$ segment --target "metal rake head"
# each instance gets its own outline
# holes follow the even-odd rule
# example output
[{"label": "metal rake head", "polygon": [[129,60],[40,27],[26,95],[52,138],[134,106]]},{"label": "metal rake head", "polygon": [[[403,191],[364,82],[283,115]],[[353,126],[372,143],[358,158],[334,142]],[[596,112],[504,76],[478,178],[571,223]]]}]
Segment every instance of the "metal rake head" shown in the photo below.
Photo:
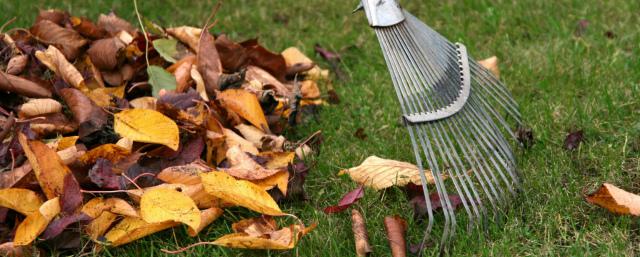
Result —
[{"label": "metal rake head", "polygon": [[[449,194],[457,194],[462,200],[462,209],[466,213],[468,229],[485,225],[489,217],[495,220],[507,201],[515,193],[519,183],[516,167],[516,161],[507,137],[516,138],[504,116],[512,118],[517,124],[521,123],[517,105],[504,85],[488,71],[468,56],[466,49],[462,44],[452,43],[409,13],[401,9],[395,0],[362,0],[359,9],[364,9],[370,24],[374,28],[383,52],[403,114],[403,119],[410,135],[418,166],[421,171],[423,188],[427,207],[428,222],[424,240],[431,236],[435,216],[429,194],[436,191],[443,210],[444,223],[441,238],[441,249],[455,234],[458,221],[456,212],[449,198]],[[435,180],[435,185],[427,185],[425,171],[430,172]]]}]

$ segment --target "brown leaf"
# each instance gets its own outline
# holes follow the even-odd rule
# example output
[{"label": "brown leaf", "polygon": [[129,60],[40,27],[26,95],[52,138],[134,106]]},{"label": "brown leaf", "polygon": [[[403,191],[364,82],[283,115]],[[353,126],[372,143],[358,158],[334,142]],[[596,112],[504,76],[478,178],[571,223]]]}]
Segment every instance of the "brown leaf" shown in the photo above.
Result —
[{"label": "brown leaf", "polygon": [[234,72],[239,70],[242,67],[246,66],[248,59],[247,52],[241,45],[230,40],[225,34],[218,36],[215,41],[215,46],[219,53],[222,65],[222,67],[226,70]]},{"label": "brown leaf", "polygon": [[242,42],[241,44],[247,51],[248,56],[249,60],[249,64],[254,65],[263,69],[268,72],[280,81],[286,81],[286,74],[287,70],[286,63],[284,58],[281,54],[277,54],[270,51],[265,48],[259,44],[257,39],[252,39]]},{"label": "brown leaf", "polygon": [[80,54],[81,48],[89,42],[82,37],[79,33],[72,29],[64,28],[48,20],[43,20],[38,22],[30,29],[31,33],[41,41],[56,47],[58,49],[63,53],[67,60],[75,60]]},{"label": "brown leaf", "polygon": [[92,149],[80,157],[78,160],[84,164],[89,165],[97,162],[97,160],[102,158],[108,160],[112,163],[116,163],[126,158],[131,155],[131,151],[127,149],[114,144],[104,144]]},{"label": "brown leaf", "polygon": [[71,214],[60,218],[55,220],[48,225],[46,229],[42,234],[41,239],[47,240],[55,237],[59,235],[70,225],[74,223],[91,221],[89,220],[93,219],[85,213],[74,213],[76,214]]},{"label": "brown leaf", "polygon": [[360,127],[361,128],[358,128],[354,134],[355,137],[361,140],[366,140],[367,136],[367,134],[365,132],[364,128]]},{"label": "brown leaf", "polygon": [[54,150],[49,148],[42,142],[34,140],[28,140],[23,133],[18,134],[19,140],[32,167],[43,191],[49,200],[62,195],[64,192],[64,184],[65,176],[71,174],[69,169],[62,161]]},{"label": "brown leaf", "polygon": [[32,178],[35,176],[32,169],[30,164],[27,162],[21,166],[17,167],[10,171],[0,172],[0,188],[9,188],[13,187],[21,181],[28,178]]},{"label": "brown leaf", "polygon": [[406,248],[405,233],[407,229],[407,224],[405,220],[398,216],[388,216],[384,218],[384,225],[387,236],[392,253],[392,257],[402,257],[406,256]]},{"label": "brown leaf", "polygon": [[73,113],[75,121],[79,124],[80,129],[79,134],[81,138],[101,129],[106,124],[108,116],[102,109],[98,107],[85,95],[77,89],[70,88],[60,89],[60,94]]},{"label": "brown leaf", "polygon": [[74,17],[76,16],[70,18],[71,26],[82,35],[93,40],[100,39],[106,36],[107,31],[97,26],[89,19],[85,17]]},{"label": "brown leaf", "polygon": [[355,245],[356,251],[356,256],[361,257],[366,257],[372,253],[372,249],[369,243],[368,235],[365,221],[361,213],[356,209],[352,209],[351,217],[352,221],[352,230],[354,234]]},{"label": "brown leaf", "polygon": [[102,39],[94,41],[91,45],[87,52],[93,64],[98,68],[104,70],[111,70],[117,67],[120,61],[123,60],[122,51],[126,44],[116,37],[112,37],[110,38]]},{"label": "brown leaf", "polygon": [[266,71],[256,66],[251,65],[247,67],[247,71],[245,77],[247,81],[257,81],[261,88],[259,90],[273,89],[277,96],[286,97],[290,97],[292,90],[274,77]]},{"label": "brown leaf", "polygon": [[118,17],[115,13],[112,12],[107,15],[101,14],[98,19],[97,26],[103,29],[112,36],[116,36],[120,31],[125,31],[131,35],[137,34],[137,31],[129,22]]},{"label": "brown leaf", "polygon": [[201,75],[204,81],[207,94],[213,99],[216,95],[215,91],[220,89],[219,80],[220,76],[222,73],[222,66],[219,54],[216,48],[214,38],[207,30],[203,33],[201,33],[199,41],[199,49],[197,55],[197,60],[196,62],[198,71]]},{"label": "brown leaf", "polygon": [[27,246],[17,246],[12,242],[7,242],[0,244],[0,256],[13,257],[22,257],[39,256],[41,255],[38,250],[33,247]]},{"label": "brown leaf", "polygon": [[640,196],[633,194],[608,183],[604,183],[598,190],[588,195],[586,199],[588,202],[602,207],[614,213],[624,215],[640,216]]},{"label": "brown leaf", "polygon": [[158,179],[163,181],[167,183],[177,184],[194,185],[200,184],[201,180],[199,174],[209,172],[211,171],[211,168],[202,164],[196,163],[192,163],[186,165],[169,167],[161,171],[156,177]]},{"label": "brown leaf", "polygon": [[293,249],[302,237],[314,229],[315,225],[309,227],[299,224],[293,225],[277,230],[276,224],[272,217],[268,217],[245,219],[233,224],[232,227],[236,233],[226,235],[213,242],[213,244],[234,248],[255,249],[269,249],[280,250]]},{"label": "brown leaf", "polygon": [[564,148],[569,151],[577,149],[580,145],[584,138],[584,134],[583,130],[578,130],[576,131],[570,132],[566,137],[564,143]]},{"label": "brown leaf", "polygon": [[306,80],[301,83],[301,92],[303,99],[315,99],[320,98],[321,94],[316,82],[312,80]]},{"label": "brown leaf", "polygon": [[10,59],[7,65],[6,72],[8,74],[14,75],[18,75],[23,72],[29,60],[28,56],[26,55],[16,55]]},{"label": "brown leaf", "polygon": [[517,130],[516,131],[516,136],[517,140],[521,143],[523,147],[528,148],[530,148],[534,143],[535,142],[534,133],[532,129],[528,127],[519,126]]},{"label": "brown leaf", "polygon": [[36,18],[36,23],[41,21],[43,20],[47,20],[62,26],[69,18],[69,13],[65,11],[53,9],[49,9],[47,10],[39,10],[38,16]]},{"label": "brown leaf", "polygon": [[231,167],[227,169],[223,169],[224,172],[237,178],[249,180],[257,180],[264,179],[268,177],[272,176],[281,170],[275,169],[267,169],[263,167],[255,161],[248,155],[244,152],[237,146],[233,146],[227,150],[226,155]]},{"label": "brown leaf", "polygon": [[0,91],[7,91],[19,94],[23,96],[29,97],[40,98],[48,98],[52,96],[52,94],[50,90],[36,83],[26,79],[2,72],[0,70]]},{"label": "brown leaf", "polygon": [[62,105],[58,101],[48,98],[42,99],[31,99],[22,105],[21,105],[18,113],[18,117],[23,118],[27,118],[54,113],[58,113],[62,111]]},{"label": "brown leaf", "polygon": [[36,117],[39,118],[34,120],[30,124],[30,129],[34,132],[41,137],[47,136],[53,134],[65,134],[73,132],[77,130],[78,126],[73,122],[68,119],[64,114],[60,113],[53,113],[51,114],[43,115]]},{"label": "brown leaf", "polygon": [[191,70],[196,61],[196,56],[192,55],[188,55],[177,62],[171,66],[167,70],[175,76],[177,84],[176,91],[177,93],[181,93],[186,92],[190,85],[189,83],[191,79]]}]

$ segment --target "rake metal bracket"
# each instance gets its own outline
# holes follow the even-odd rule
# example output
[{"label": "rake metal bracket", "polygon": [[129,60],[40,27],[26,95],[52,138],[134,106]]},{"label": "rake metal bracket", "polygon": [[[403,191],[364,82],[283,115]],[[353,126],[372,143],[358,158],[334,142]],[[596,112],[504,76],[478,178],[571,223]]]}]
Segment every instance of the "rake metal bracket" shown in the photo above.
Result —
[{"label": "rake metal bracket", "polygon": [[456,43],[458,63],[460,75],[460,80],[461,86],[458,97],[446,107],[436,110],[428,112],[422,112],[413,114],[403,115],[404,119],[408,122],[412,124],[441,120],[449,117],[457,113],[463,108],[469,97],[470,93],[470,77],[469,60],[466,48],[462,43]]}]

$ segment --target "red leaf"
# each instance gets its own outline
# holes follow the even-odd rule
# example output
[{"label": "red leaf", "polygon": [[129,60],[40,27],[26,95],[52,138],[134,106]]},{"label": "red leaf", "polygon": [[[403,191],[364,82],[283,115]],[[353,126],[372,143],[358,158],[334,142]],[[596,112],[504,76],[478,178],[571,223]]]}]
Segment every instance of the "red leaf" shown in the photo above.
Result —
[{"label": "red leaf", "polygon": [[364,190],[363,186],[359,186],[359,187],[352,191],[344,195],[337,205],[326,207],[323,211],[328,214],[334,213],[341,212],[345,210],[364,196]]},{"label": "red leaf", "polygon": [[111,161],[103,158],[98,158],[94,166],[89,170],[88,175],[91,181],[95,184],[101,188],[106,189],[121,189],[121,177],[113,173],[112,169],[112,165]]},{"label": "red leaf", "polygon": [[249,59],[249,63],[256,66],[261,68],[268,72],[280,81],[285,81],[286,73],[287,69],[285,59],[281,54],[277,54],[270,51],[265,48],[259,44],[257,39],[252,39],[240,43],[247,51]]},{"label": "red leaf", "polygon": [[577,130],[579,131],[574,131],[568,134],[564,142],[564,148],[567,150],[573,150],[577,149],[584,138],[584,134],[583,130]]},{"label": "red leaf", "polygon": [[63,213],[69,214],[74,213],[77,208],[82,204],[83,199],[79,184],[75,178],[72,173],[68,173],[64,178],[63,187],[63,192],[60,201],[61,208]]},{"label": "red leaf", "polygon": [[70,225],[74,223],[89,221],[93,218],[82,212],[80,212],[69,216],[65,216],[61,218],[55,220],[50,223],[47,228],[43,233],[41,237],[42,239],[47,240],[53,238],[57,236],[61,233]]}]

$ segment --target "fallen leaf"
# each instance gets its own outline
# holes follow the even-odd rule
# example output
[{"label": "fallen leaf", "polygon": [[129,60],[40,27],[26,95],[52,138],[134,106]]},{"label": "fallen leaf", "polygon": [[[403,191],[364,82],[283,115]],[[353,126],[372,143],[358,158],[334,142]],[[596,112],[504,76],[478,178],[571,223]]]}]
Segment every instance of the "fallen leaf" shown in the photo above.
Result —
[{"label": "fallen leaf", "polygon": [[74,88],[65,88],[60,90],[60,95],[73,113],[74,119],[79,126],[79,137],[82,138],[102,129],[107,122],[107,113],[105,112],[99,107],[89,98],[79,90]]},{"label": "fallen leaf", "polygon": [[103,236],[115,221],[118,216],[116,214],[106,211],[102,212],[96,217],[85,227],[85,231],[89,237],[93,240],[98,240],[99,237]]},{"label": "fallen leaf", "polygon": [[[225,143],[227,148],[230,148],[235,146],[239,146],[242,151],[257,155],[259,152],[252,142],[248,141],[231,130],[224,128],[223,133],[225,137]],[[226,154],[226,150],[224,153]]]},{"label": "fallen leaf", "polygon": [[200,175],[206,192],[224,201],[250,209],[260,213],[276,216],[284,215],[276,203],[267,192],[260,187],[248,181],[238,180],[223,172],[208,172]]},{"label": "fallen leaf", "polygon": [[112,36],[116,35],[122,31],[125,31],[129,34],[134,35],[138,32],[130,23],[125,20],[118,17],[115,13],[112,12],[107,15],[101,14],[98,18],[97,26],[100,27],[106,31]]},{"label": "fallen leaf", "polygon": [[359,186],[359,187],[352,191],[351,191],[344,195],[337,205],[333,206],[325,207],[324,212],[328,214],[341,212],[345,210],[364,196],[364,190],[363,186]]},{"label": "fallen leaf", "polygon": [[239,43],[247,50],[247,54],[249,59],[249,64],[259,67],[263,69],[268,72],[280,81],[287,81],[285,80],[287,70],[286,66],[286,62],[284,58],[281,54],[274,53],[268,50],[259,44],[257,39],[252,39]]},{"label": "fallen leaf", "polygon": [[272,217],[265,217],[261,218],[255,218],[242,220],[231,225],[236,233],[226,235],[219,238],[212,243],[214,244],[232,248],[255,249],[263,249],[280,250],[293,249],[302,237],[314,229],[315,225],[309,227],[299,224],[293,225],[277,230],[275,222]]},{"label": "fallen leaf", "polygon": [[71,147],[75,146],[77,141],[79,137],[77,136],[69,136],[67,137],[62,137],[57,143],[57,150],[59,151],[64,150]]},{"label": "fallen leaf", "polygon": [[367,136],[367,134],[365,132],[364,128],[360,128],[362,127],[358,128],[354,134],[355,137],[361,140],[366,140]]},{"label": "fallen leaf", "polygon": [[62,161],[54,150],[49,148],[42,142],[34,140],[28,140],[24,134],[18,134],[19,140],[34,171],[37,179],[43,191],[49,200],[62,195],[64,191],[64,180],[66,175],[71,174],[69,169]]},{"label": "fallen leaf", "polygon": [[224,211],[222,209],[215,207],[213,207],[200,211],[201,218],[201,222],[200,226],[196,229],[194,230],[193,228],[189,227],[187,231],[187,234],[192,237],[198,236],[196,235],[205,228],[212,223],[223,214]]},{"label": "fallen leaf", "polygon": [[295,158],[295,152],[261,152],[258,156],[266,158],[267,162],[263,164],[265,168],[272,169],[278,169],[287,168],[291,163],[292,165]]},{"label": "fallen leaf", "polygon": [[129,102],[129,103],[133,108],[138,109],[144,109],[155,110],[156,108],[156,103],[157,99],[158,98],[146,96],[148,97],[142,97],[136,98],[130,101]]},{"label": "fallen leaf", "polygon": [[[414,197],[408,202],[413,206],[414,212],[414,216],[418,219],[427,216],[429,211],[426,203],[424,194],[420,193]],[[434,192],[429,195],[432,211],[436,211],[442,208],[442,203],[440,199],[440,196],[438,192]],[[454,211],[462,204],[462,198],[458,195],[452,194],[447,195]]]},{"label": "fallen leaf", "polygon": [[201,184],[201,179],[199,175],[202,173],[210,172],[211,168],[201,164],[192,163],[187,165],[175,166],[169,167],[161,171],[156,177],[158,179],[163,181],[167,183],[177,184],[194,185]]},{"label": "fallen leaf", "polygon": [[[370,156],[360,165],[356,167],[340,171],[339,175],[347,174],[356,182],[372,188],[376,190],[384,189],[393,186],[404,186],[410,183],[422,185],[418,167],[414,164],[392,160],[384,159],[374,156]],[[425,175],[427,178],[427,183],[431,184],[435,183],[430,171],[425,171]],[[447,179],[445,175],[442,175],[443,179]]]},{"label": "fallen leaf", "polygon": [[364,257],[368,256],[372,253],[372,249],[370,245],[365,221],[361,213],[356,209],[352,209],[351,217],[352,223],[352,230],[354,234],[354,238],[356,251],[356,256],[360,257]]},{"label": "fallen leaf", "polygon": [[286,170],[282,170],[271,176],[263,179],[257,180],[253,180],[252,182],[257,185],[261,187],[266,191],[267,191],[275,187],[277,187],[283,195],[287,195],[289,179],[289,172]]},{"label": "fallen leaf", "polygon": [[59,214],[61,209],[60,208],[59,200],[57,197],[48,200],[41,205],[37,211],[32,213],[25,218],[16,229],[15,235],[13,241],[15,245],[22,246],[31,244],[46,228],[51,220]]},{"label": "fallen leaf", "polygon": [[171,63],[175,63],[178,62],[179,56],[178,50],[177,49],[178,45],[178,41],[174,39],[157,39],[152,41],[153,46],[155,50],[159,53],[162,58]]},{"label": "fallen leaf", "polygon": [[17,55],[13,57],[12,57],[7,64],[6,71],[7,74],[16,75],[18,75],[24,71],[27,64],[29,60],[28,56],[24,55]]},{"label": "fallen leaf", "polygon": [[608,183],[604,183],[598,190],[586,196],[586,200],[590,203],[600,206],[614,213],[624,215],[640,216],[640,196],[633,194]]},{"label": "fallen leaf", "polygon": [[37,116],[42,115],[53,113],[58,113],[62,111],[62,105],[57,101],[50,98],[43,98],[41,99],[31,99],[25,103],[20,106],[20,111],[18,111],[18,117],[23,118],[29,118]]},{"label": "fallen leaf", "polygon": [[90,150],[80,157],[79,160],[81,162],[88,165],[96,163],[100,159],[104,159],[109,160],[112,164],[120,161],[126,158],[131,155],[131,151],[115,144],[104,144]]},{"label": "fallen leaf", "polygon": [[217,98],[223,107],[229,109],[248,121],[253,125],[265,132],[269,131],[268,125],[265,118],[264,113],[256,96],[253,94],[241,89],[229,89],[220,93]]},{"label": "fallen leaf", "polygon": [[184,26],[180,26],[182,27],[168,28],[167,27],[166,32],[170,35],[174,37],[190,47],[196,54],[199,50],[199,43],[201,35],[202,29],[194,27]]},{"label": "fallen leaf", "polygon": [[26,246],[17,246],[12,242],[7,242],[0,244],[0,256],[13,257],[20,257],[39,256],[40,252],[36,249],[32,247]]},{"label": "fallen leaf", "polygon": [[478,64],[490,71],[495,77],[499,79],[500,77],[500,72],[498,64],[499,60],[496,56],[493,56],[486,59],[478,61]]},{"label": "fallen leaf", "polygon": [[177,84],[175,92],[182,93],[187,91],[190,87],[190,82],[192,78],[191,72],[194,65],[196,61],[196,57],[193,55],[188,55],[177,62],[173,65],[168,68],[168,71],[172,72],[176,79]]},{"label": "fallen leaf", "polygon": [[161,113],[153,110],[137,109],[128,109],[114,115],[114,128],[115,132],[134,141],[140,142],[162,144],[174,150],[177,150],[179,145],[179,131],[177,126],[174,121],[165,116]]},{"label": "fallen leaf", "polygon": [[126,201],[122,199],[118,198],[109,198],[105,200],[104,199],[104,203],[109,209],[109,211],[115,214],[119,214],[123,216],[139,218],[141,216],[140,215],[136,209],[130,204]]},{"label": "fallen leaf", "polygon": [[76,59],[79,55],[82,47],[88,43],[88,41],[82,37],[79,33],[72,29],[64,28],[48,20],[41,20],[32,27],[30,28],[30,32],[41,41],[48,43],[52,47],[59,49],[64,55],[67,60],[72,61]]},{"label": "fallen leaf", "polygon": [[241,45],[230,40],[227,36],[223,34],[218,36],[215,40],[215,45],[220,57],[222,66],[226,70],[233,71],[237,71],[242,67],[246,66],[248,59],[247,53],[245,49]]},{"label": "fallen leaf", "polygon": [[46,10],[39,10],[38,14],[36,18],[36,23],[41,21],[43,20],[47,20],[59,25],[63,25],[69,17],[71,15],[67,12],[62,10],[52,9],[48,9]]},{"label": "fallen leaf", "polygon": [[324,48],[318,44],[317,43],[314,47],[315,52],[319,54],[322,58],[328,61],[335,60],[339,61],[341,58],[341,56],[337,53],[331,51]]},{"label": "fallen leaf", "polygon": [[32,191],[27,189],[17,188],[7,188],[5,189],[0,189],[0,206],[11,209],[20,213],[27,216],[37,211],[42,204],[42,200],[36,193]]},{"label": "fallen leaf", "polygon": [[122,54],[124,49],[126,45],[122,40],[117,37],[112,37],[110,38],[102,39],[94,41],[91,45],[87,52],[89,56],[92,63],[98,68],[102,70],[112,70],[117,67],[120,61],[124,59]]},{"label": "fallen leaf", "polygon": [[277,169],[268,169],[263,167],[251,158],[251,157],[241,150],[239,146],[233,146],[227,150],[226,157],[232,167],[226,169],[222,169],[224,172],[237,178],[245,179],[250,180],[257,180],[264,179],[273,175],[281,171]]},{"label": "fallen leaf", "polygon": [[566,137],[564,143],[564,148],[569,151],[577,149],[580,145],[584,138],[584,134],[583,130],[578,130],[576,131],[570,132]]},{"label": "fallen leaf", "polygon": [[97,26],[89,19],[85,17],[74,17],[69,18],[70,21],[73,28],[81,34],[81,35],[94,40],[102,38],[107,34],[106,30]]},{"label": "fallen leaf", "polygon": [[126,217],[116,225],[103,236],[114,247],[126,244],[141,238],[178,225],[181,223],[172,221],[168,221],[157,223],[146,223],[143,219],[132,217]]},{"label": "fallen leaf", "polygon": [[577,22],[574,34],[577,37],[581,37],[586,34],[588,28],[590,24],[589,20],[585,19],[582,19]]},{"label": "fallen leaf", "polygon": [[191,229],[196,230],[200,227],[201,219],[200,212],[193,200],[183,193],[175,190],[160,188],[156,188],[154,189],[146,190],[142,196],[140,202],[141,215],[144,220],[149,223],[158,223],[168,221],[174,221],[183,223],[189,226]]},{"label": "fallen leaf", "polygon": [[206,91],[209,97],[214,98],[217,90],[220,90],[220,77],[222,73],[222,66],[219,54],[215,46],[215,41],[213,36],[208,31],[204,31],[200,36],[199,40],[196,63],[198,72],[203,78]]},{"label": "fallen leaf", "polygon": [[113,173],[112,168],[112,162],[106,159],[100,158],[96,162],[94,166],[88,171],[88,176],[93,183],[99,187],[105,189],[121,189],[121,177]]},{"label": "fallen leaf", "polygon": [[384,218],[384,225],[391,251],[393,257],[402,257],[406,256],[406,248],[405,233],[407,229],[407,224],[405,220],[400,217],[396,215],[397,216],[388,216]]},{"label": "fallen leaf", "polygon": [[42,98],[48,98],[52,96],[52,93],[46,88],[36,83],[29,80],[0,71],[0,90],[5,91],[13,92],[27,97]]},{"label": "fallen leaf", "polygon": [[306,80],[301,82],[301,90],[302,98],[305,99],[313,99],[320,98],[321,94],[317,84],[315,81],[311,80]]},{"label": "fallen leaf", "polygon": [[517,130],[516,131],[516,136],[517,140],[521,143],[524,148],[530,148],[534,143],[535,142],[533,130],[531,128],[527,127],[519,126]]},{"label": "fallen leaf", "polygon": [[65,174],[63,186],[63,191],[59,199],[61,210],[63,214],[70,214],[74,213],[76,209],[82,205],[83,198],[79,184],[72,173]]},{"label": "fallen leaf", "polygon": [[62,217],[61,218],[54,220],[47,226],[46,230],[42,234],[40,238],[46,240],[51,239],[59,235],[70,225],[74,223],[83,222],[87,222],[91,220],[91,217],[84,213],[77,213]]},{"label": "fallen leaf", "polygon": [[74,87],[81,90],[85,90],[86,87],[83,76],[80,73],[65,57],[56,47],[50,45],[46,51],[36,51],[35,56],[46,66],[61,77],[62,77],[65,82]]},{"label": "fallen leaf", "polygon": [[147,72],[149,76],[149,83],[152,87],[152,95],[156,98],[161,90],[175,90],[177,86],[176,78],[170,73],[161,67],[153,65],[147,67]]}]

